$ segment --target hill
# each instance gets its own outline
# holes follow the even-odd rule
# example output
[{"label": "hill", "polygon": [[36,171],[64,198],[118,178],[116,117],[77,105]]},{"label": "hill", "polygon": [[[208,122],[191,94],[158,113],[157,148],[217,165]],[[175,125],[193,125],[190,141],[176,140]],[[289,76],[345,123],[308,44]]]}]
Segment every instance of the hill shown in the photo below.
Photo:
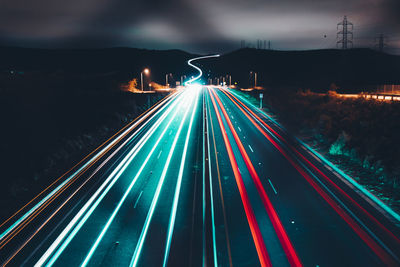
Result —
[{"label": "hill", "polygon": [[290,86],[305,87],[315,89],[329,89],[330,84],[334,83],[342,87],[354,88],[358,86],[363,86],[385,84],[400,83],[400,56],[390,55],[367,49],[331,50],[289,51],[282,51],[251,49],[242,49],[223,55],[217,59],[210,59],[201,63],[205,68],[216,76],[232,75],[232,81],[236,81],[241,85],[250,86],[254,83],[252,78],[250,82],[250,71],[255,71],[258,75],[258,85],[267,86]]},{"label": "hill", "polygon": [[9,71],[13,70],[22,71],[61,71],[71,73],[85,74],[104,73],[121,73],[132,76],[138,76],[142,70],[146,67],[150,68],[152,77],[154,81],[161,83],[165,80],[165,73],[171,73],[177,76],[190,74],[194,72],[193,68],[187,66],[186,61],[195,56],[180,50],[166,50],[162,51],[131,48],[80,49],[59,49],[55,50],[49,49],[39,49],[12,47],[0,47],[0,71]]}]

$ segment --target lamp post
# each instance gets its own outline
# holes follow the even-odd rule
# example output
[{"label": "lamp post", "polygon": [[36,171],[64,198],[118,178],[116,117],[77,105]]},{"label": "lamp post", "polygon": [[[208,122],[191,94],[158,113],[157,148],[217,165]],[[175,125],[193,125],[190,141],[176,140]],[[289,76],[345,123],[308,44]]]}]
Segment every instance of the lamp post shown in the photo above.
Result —
[{"label": "lamp post", "polygon": [[250,87],[251,85],[251,81],[252,75],[254,72],[254,87],[257,87],[257,73],[252,71],[250,71]]},{"label": "lamp post", "polygon": [[172,78],[172,73],[167,74],[165,75],[166,79],[165,77],[166,81],[165,83],[167,84],[164,86],[168,87],[169,85],[169,77],[171,76]]},{"label": "lamp post", "polygon": [[141,72],[141,87],[142,93],[144,91],[143,84],[143,73],[147,75],[149,74],[149,70],[150,69],[146,68]]}]

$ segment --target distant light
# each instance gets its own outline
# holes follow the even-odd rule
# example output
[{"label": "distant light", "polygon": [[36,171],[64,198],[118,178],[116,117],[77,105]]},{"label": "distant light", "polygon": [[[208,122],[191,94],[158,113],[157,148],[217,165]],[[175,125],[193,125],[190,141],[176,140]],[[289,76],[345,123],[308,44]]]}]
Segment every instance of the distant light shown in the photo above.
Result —
[{"label": "distant light", "polygon": [[148,68],[145,68],[143,71],[146,75],[150,73],[148,72],[150,72]]},{"label": "distant light", "polygon": [[187,85],[187,86],[189,90],[198,90],[202,88],[202,85],[198,83],[194,83]]}]

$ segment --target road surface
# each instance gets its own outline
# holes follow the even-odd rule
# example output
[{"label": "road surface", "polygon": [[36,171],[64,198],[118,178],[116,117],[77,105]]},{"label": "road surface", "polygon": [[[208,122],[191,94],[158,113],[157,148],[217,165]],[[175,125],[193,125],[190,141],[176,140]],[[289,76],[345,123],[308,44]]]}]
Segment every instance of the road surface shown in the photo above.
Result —
[{"label": "road surface", "polygon": [[270,117],[247,102],[234,91],[227,88],[193,84],[201,75],[201,73],[182,90],[172,93],[128,125],[78,164],[1,225],[0,246],[0,260],[3,265],[22,266],[195,266],[400,266],[399,216],[318,154],[296,139]]}]

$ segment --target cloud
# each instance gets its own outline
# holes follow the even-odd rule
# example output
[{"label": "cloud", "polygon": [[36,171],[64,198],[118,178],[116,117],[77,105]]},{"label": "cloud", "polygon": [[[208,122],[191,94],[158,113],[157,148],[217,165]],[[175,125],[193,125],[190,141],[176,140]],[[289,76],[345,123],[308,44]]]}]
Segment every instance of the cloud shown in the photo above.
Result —
[{"label": "cloud", "polygon": [[253,42],[257,39],[273,40],[276,48],[287,49],[316,48],[320,46],[335,46],[336,25],[346,14],[355,25],[355,36],[359,45],[367,46],[375,36],[381,32],[390,35],[396,35],[400,27],[400,0],[394,0],[230,0],[134,0],[37,0],[33,1],[15,0],[4,0],[0,12],[0,30],[1,42],[30,46],[108,46],[137,46],[153,48],[183,48],[196,52],[210,52],[238,47],[240,38]]}]

